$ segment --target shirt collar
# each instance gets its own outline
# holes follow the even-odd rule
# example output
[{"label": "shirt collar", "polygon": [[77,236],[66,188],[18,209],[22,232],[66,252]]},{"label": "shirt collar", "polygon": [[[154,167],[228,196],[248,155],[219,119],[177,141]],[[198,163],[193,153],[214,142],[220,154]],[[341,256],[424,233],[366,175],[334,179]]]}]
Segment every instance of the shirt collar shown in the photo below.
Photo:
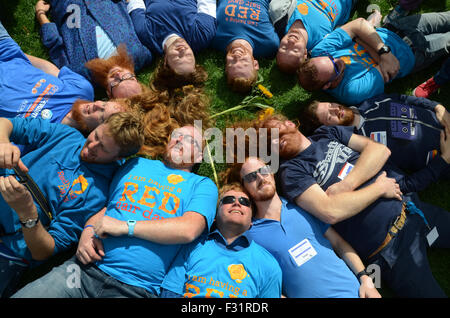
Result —
[{"label": "shirt collar", "polygon": [[247,231],[242,234],[237,238],[230,244],[228,245],[226,240],[217,228],[216,229],[208,234],[208,238],[210,239],[214,239],[217,244],[221,247],[227,250],[239,251],[250,246],[251,240],[247,235]]}]

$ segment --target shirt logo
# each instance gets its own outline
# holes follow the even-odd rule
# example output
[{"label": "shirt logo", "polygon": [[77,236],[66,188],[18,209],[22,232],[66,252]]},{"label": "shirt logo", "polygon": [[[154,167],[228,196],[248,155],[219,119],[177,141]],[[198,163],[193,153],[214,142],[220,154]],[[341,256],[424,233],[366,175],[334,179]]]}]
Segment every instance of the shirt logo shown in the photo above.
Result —
[{"label": "shirt logo", "polygon": [[335,169],[336,165],[341,164],[347,162],[350,157],[353,153],[352,149],[336,141],[332,141],[328,143],[328,149],[325,154],[325,158],[318,163],[314,172],[313,176],[321,187],[325,185],[328,180],[333,176],[335,176],[333,173]]},{"label": "shirt logo", "polygon": [[52,118],[53,114],[51,110],[49,109],[44,109],[43,111],[42,109],[41,115],[42,119],[46,119],[47,120]]},{"label": "shirt logo", "polygon": [[175,184],[175,185],[183,181],[185,181],[181,175],[170,174],[167,178],[169,183],[171,184]]},{"label": "shirt logo", "polygon": [[228,269],[231,279],[235,280],[238,283],[242,283],[242,280],[246,278],[248,275],[248,274],[245,270],[244,266],[241,264],[232,264],[228,266]]}]

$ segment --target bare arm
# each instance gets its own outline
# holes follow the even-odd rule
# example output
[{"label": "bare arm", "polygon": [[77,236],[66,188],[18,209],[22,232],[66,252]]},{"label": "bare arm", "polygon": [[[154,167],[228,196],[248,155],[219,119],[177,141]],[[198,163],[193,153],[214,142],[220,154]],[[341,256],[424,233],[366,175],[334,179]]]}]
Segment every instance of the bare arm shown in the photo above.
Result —
[{"label": "bare arm", "polygon": [[[359,18],[349,22],[341,27],[352,38],[356,37],[362,40],[366,44],[364,48],[371,48],[374,50],[368,52],[378,52],[384,45],[384,43],[376,31],[370,23],[366,20],[362,18]],[[391,52],[380,55],[376,54],[380,57],[374,59],[379,61],[380,70],[385,82],[387,82],[395,78],[398,73],[400,66],[398,59]]]},{"label": "bare arm", "polygon": [[48,61],[31,55],[25,54],[30,61],[33,66],[43,71],[48,74],[58,77],[60,70],[57,66],[52,63]]},{"label": "bare arm", "polygon": [[401,199],[401,192],[398,185],[393,178],[386,178],[386,174],[384,171],[376,180],[375,182],[361,189],[354,191],[347,191],[329,195],[317,184],[311,186],[295,199],[296,204],[324,222],[330,224],[334,224],[351,217],[357,214],[381,197]]},{"label": "bare arm", "polygon": [[326,190],[327,194],[335,194],[339,192],[351,191],[357,188],[364,183],[377,174],[382,168],[391,154],[390,150],[382,144],[373,141],[369,138],[355,134],[352,134],[348,144],[348,147],[360,153],[360,156],[352,169],[345,179],[331,186]]},{"label": "bare arm", "polygon": [[[365,269],[365,266],[356,252],[331,226],[325,233],[324,235],[330,242],[334,250],[339,257],[344,260],[344,261],[352,271],[356,275]],[[371,278],[366,275],[362,275],[360,279],[360,298],[379,298],[381,297],[374,285]]]},{"label": "bare arm", "polygon": [[[30,192],[25,187],[16,180],[15,176],[10,176],[6,177],[0,177],[0,192],[5,201],[15,211],[18,216],[20,221],[24,222],[29,219],[35,219],[38,217],[38,213]],[[26,244],[34,260],[44,260],[52,255],[55,247],[55,242],[53,238],[46,230],[40,221],[33,227],[31,228],[22,227],[22,230]]]},{"label": "bare arm", "polygon": [[[134,236],[146,240],[161,244],[182,244],[189,243],[196,239],[203,231],[206,227],[207,224],[204,216],[196,212],[187,211],[180,217],[169,218],[160,220],[144,221],[137,221],[134,230]],[[108,235],[116,236],[127,235],[128,233],[128,227],[127,223],[107,216],[105,216],[95,225],[95,232],[101,237]]]}]

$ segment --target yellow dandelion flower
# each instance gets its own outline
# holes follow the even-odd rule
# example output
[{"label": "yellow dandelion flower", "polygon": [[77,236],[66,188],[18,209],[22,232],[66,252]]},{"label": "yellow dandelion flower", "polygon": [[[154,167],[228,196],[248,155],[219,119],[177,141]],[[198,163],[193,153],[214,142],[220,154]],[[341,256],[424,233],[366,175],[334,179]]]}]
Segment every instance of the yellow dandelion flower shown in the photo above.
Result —
[{"label": "yellow dandelion flower", "polygon": [[271,98],[273,97],[273,94],[266,88],[262,85],[260,84],[258,84],[258,88],[266,97]]}]

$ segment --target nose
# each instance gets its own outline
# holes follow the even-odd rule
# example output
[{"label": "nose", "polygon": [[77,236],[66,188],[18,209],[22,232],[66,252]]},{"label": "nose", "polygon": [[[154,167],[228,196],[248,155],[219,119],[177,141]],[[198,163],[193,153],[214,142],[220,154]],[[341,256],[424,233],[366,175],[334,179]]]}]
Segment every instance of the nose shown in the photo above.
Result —
[{"label": "nose", "polygon": [[104,103],[101,101],[96,101],[94,104],[93,110],[96,111],[103,110],[104,108]]}]

